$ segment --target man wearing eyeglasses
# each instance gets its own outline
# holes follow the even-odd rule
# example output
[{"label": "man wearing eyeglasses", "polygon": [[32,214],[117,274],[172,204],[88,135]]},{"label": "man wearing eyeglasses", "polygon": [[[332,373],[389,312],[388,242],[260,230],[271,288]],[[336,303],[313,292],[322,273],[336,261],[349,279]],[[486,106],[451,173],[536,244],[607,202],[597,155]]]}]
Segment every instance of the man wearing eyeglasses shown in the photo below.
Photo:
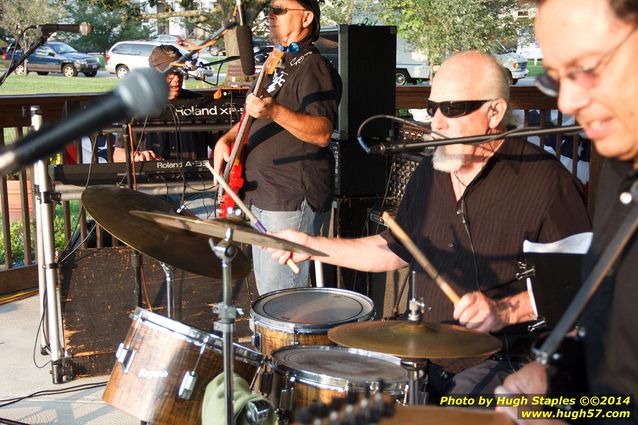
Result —
[{"label": "man wearing eyeglasses", "polygon": [[[294,228],[313,234],[319,234],[322,228],[326,229],[333,196],[331,154],[328,145],[337,121],[338,104],[341,96],[341,81],[336,71],[325,58],[321,56],[313,43],[319,38],[320,7],[317,0],[272,0],[267,12],[271,41],[285,52],[281,65],[266,82],[264,97],[248,94],[245,109],[254,119],[246,145],[244,201],[263,225],[270,231]],[[308,263],[301,265],[298,275],[274,261],[268,252],[253,245],[253,263],[258,293],[262,294],[281,289],[308,286],[309,268]],[[239,124],[219,139],[215,148],[215,170],[222,171],[222,161],[229,161],[230,147],[237,137]]]},{"label": "man wearing eyeglasses", "polygon": [[[178,131],[179,127],[179,120],[172,114],[171,120],[175,125],[175,129],[159,132],[145,132],[137,134],[137,144],[131,158],[136,162],[166,160],[180,160],[209,159],[209,147],[214,148],[214,136],[209,132]],[[211,191],[202,187],[201,193],[168,195],[167,200],[185,206],[187,210],[201,218],[207,218],[213,215],[214,209],[214,201]],[[166,73],[166,80],[169,88],[168,95],[169,105],[168,110],[174,111],[174,107],[186,104],[196,104],[205,100],[202,95],[182,88],[183,75],[176,71]],[[176,47],[169,45],[159,45],[153,49],[148,59],[149,65],[160,72],[164,72],[183,55]],[[114,143],[113,162],[122,162],[126,161],[126,155],[123,136],[119,135]]]},{"label": "man wearing eyeglasses", "polygon": [[[638,65],[638,2],[631,0],[541,0],[535,24],[537,38],[544,54],[543,61],[548,73],[537,81],[540,89],[551,95],[558,96],[558,106],[564,113],[573,114],[601,155],[607,157],[602,167],[594,215],[594,237],[582,271],[583,279],[587,277],[637,201],[638,155],[638,75],[635,71]],[[587,377],[589,394],[604,395],[631,395],[631,404],[623,406],[623,411],[632,411],[630,418],[609,420],[605,417],[609,406],[595,406],[604,408],[588,423],[638,423],[636,397],[638,393],[638,342],[636,301],[638,297],[638,237],[634,233],[586,306],[578,323],[583,344],[586,370],[581,372]],[[501,393],[545,394],[548,390],[548,378],[546,368],[537,363],[532,363],[506,380],[504,386],[497,390]],[[517,411],[502,408],[516,419]]]},{"label": "man wearing eyeglasses", "polygon": [[[391,232],[353,240],[318,238],[291,231],[279,232],[279,236],[327,253],[329,257],[317,257],[325,262],[364,271],[377,272],[395,270],[409,265],[417,274],[417,296],[422,297],[427,307],[424,320],[430,322],[457,321],[469,328],[484,332],[498,332],[510,325],[533,320],[536,316],[524,282],[516,279],[517,261],[522,259],[523,240],[549,242],[589,230],[590,225],[579,186],[566,169],[553,157],[534,145],[518,140],[506,141],[498,139],[478,145],[448,145],[437,149],[433,157],[423,159],[407,187],[396,220],[440,273],[462,297],[455,306],[448,300]],[[432,118],[431,129],[444,137],[459,137],[501,133],[507,128],[509,118],[509,85],[504,70],[490,55],[472,51],[455,54],[443,63],[434,78],[427,108]],[[450,378],[439,367],[430,369],[430,379],[439,393],[470,394],[489,393],[521,363],[506,354],[485,361]],[[273,256],[283,263],[292,255],[288,252],[274,251]],[[510,349],[514,341],[509,332],[503,332],[504,346]],[[292,254],[293,261],[304,261],[308,255]]]}]

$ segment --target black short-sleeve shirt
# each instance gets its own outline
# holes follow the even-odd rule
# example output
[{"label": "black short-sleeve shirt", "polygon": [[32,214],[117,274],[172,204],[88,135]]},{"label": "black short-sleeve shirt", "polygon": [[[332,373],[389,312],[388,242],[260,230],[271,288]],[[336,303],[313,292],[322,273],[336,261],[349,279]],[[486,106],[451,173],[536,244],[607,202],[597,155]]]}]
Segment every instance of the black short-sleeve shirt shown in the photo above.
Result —
[{"label": "black short-sleeve shirt", "polygon": [[[518,140],[504,142],[476,178],[468,185],[461,199],[456,201],[449,174],[434,170],[430,157],[423,160],[410,181],[396,217],[397,223],[404,229],[435,267],[460,296],[479,289],[492,299],[515,294],[525,289],[525,282],[516,280],[517,260],[523,260],[523,241],[551,242],[573,234],[590,230],[590,223],[583,200],[580,185],[556,159],[534,145]],[[407,251],[387,230],[381,235],[386,239],[391,250],[407,262],[417,273],[417,293],[431,309],[426,315],[426,320],[435,322],[452,320],[453,306]]]},{"label": "black short-sleeve shirt", "polygon": [[[638,298],[638,235],[634,233],[621,255],[590,300],[582,316],[580,324],[584,327],[585,335],[584,341],[587,375],[591,394],[631,394],[633,398],[633,415],[637,414],[638,380],[638,309],[636,305]],[[629,212],[634,207],[636,199],[624,205],[619,199],[622,192],[631,193],[631,187],[638,179],[638,172],[633,167],[633,163],[607,159],[603,166],[597,191],[596,207],[594,215],[594,235],[591,248],[585,259],[583,270],[583,278],[587,277]],[[615,419],[614,423],[627,423]],[[595,423],[608,423],[602,420]]]},{"label": "black short-sleeve shirt", "polygon": [[[299,140],[278,124],[269,119],[257,119],[252,124],[247,145],[245,171],[246,181],[244,186],[245,200],[262,209],[277,211],[288,211],[297,210],[305,198],[314,211],[327,211],[331,205],[333,176],[332,155],[328,147],[322,148]],[[265,92],[280,104],[294,111],[327,118],[336,127],[337,122],[338,104],[341,94],[341,81],[334,68],[307,39],[301,44],[299,53],[286,53],[283,59],[283,68],[276,71],[274,75],[267,80]]]}]

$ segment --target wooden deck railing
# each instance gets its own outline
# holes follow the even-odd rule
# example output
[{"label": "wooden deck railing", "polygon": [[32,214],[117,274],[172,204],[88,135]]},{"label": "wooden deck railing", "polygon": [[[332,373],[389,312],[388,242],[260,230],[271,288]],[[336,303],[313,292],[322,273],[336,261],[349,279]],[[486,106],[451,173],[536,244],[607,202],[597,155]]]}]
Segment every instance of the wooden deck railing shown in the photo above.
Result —
[{"label": "wooden deck railing", "polygon": [[[84,107],[89,103],[98,99],[100,94],[67,94],[63,95],[36,95],[0,96],[0,129],[0,147],[8,142],[7,138],[20,139],[30,124],[29,108],[34,105],[40,106],[45,124],[55,122]],[[22,224],[21,229],[25,255],[23,265],[32,271],[25,273],[25,267],[18,267],[14,264],[11,246],[11,222],[8,215],[9,209],[7,194],[7,177],[0,177],[0,204],[2,239],[4,260],[0,267],[0,293],[37,285],[33,264],[35,260],[32,246],[29,242],[33,236],[32,226],[34,221],[34,214],[30,214],[26,208],[22,208],[19,220]],[[515,87],[511,91],[511,104],[514,109],[523,111],[523,125],[528,126],[530,111],[535,110],[540,111],[540,126],[548,125],[549,111],[556,111],[556,100],[543,95],[534,87]],[[429,95],[429,86],[403,86],[396,89],[396,109],[421,108],[425,107],[425,100]],[[31,170],[24,170],[19,173],[21,207],[27,204]],[[56,229],[56,232],[62,232],[66,241],[70,239],[72,231],[68,202],[63,202],[64,229]],[[590,164],[590,187],[594,188],[601,161],[592,148]],[[576,173],[579,148],[577,136],[573,136],[572,149],[572,173]],[[590,188],[589,195],[589,204],[592,205],[596,193]],[[556,125],[562,125],[564,117],[558,112]],[[561,156],[560,143],[555,143],[557,156]],[[76,149],[81,152],[80,142],[76,141]],[[23,281],[32,283],[25,285]]]}]

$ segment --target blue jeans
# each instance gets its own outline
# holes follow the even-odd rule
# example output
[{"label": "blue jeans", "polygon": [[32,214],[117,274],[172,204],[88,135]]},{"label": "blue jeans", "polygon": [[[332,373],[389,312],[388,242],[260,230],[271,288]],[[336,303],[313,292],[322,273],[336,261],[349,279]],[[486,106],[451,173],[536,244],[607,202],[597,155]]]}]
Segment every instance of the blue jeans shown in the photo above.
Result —
[{"label": "blue jeans", "polygon": [[[300,270],[299,274],[294,274],[288,266],[279,264],[276,260],[272,259],[271,254],[266,250],[253,245],[252,250],[255,277],[258,291],[260,295],[277,290],[291,288],[308,287],[310,262],[305,262],[298,264]],[[299,210],[293,211],[268,211],[252,206],[251,210],[268,231],[273,232],[288,229],[296,229],[314,235],[320,235],[322,228],[327,232],[329,212],[318,213],[313,211],[304,199]]]}]

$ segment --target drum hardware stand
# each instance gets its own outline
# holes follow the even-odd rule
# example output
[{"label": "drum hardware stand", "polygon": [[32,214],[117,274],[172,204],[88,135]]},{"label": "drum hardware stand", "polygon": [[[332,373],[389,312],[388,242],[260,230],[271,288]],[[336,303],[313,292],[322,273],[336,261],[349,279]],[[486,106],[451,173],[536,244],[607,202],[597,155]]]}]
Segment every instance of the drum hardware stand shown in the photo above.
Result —
[{"label": "drum hardware stand", "polygon": [[[401,359],[401,366],[408,371],[409,383],[409,394],[408,405],[413,405],[426,404],[428,397],[426,385],[428,383],[427,368],[430,361],[426,359],[422,360],[416,359]],[[408,305],[409,311],[408,318],[408,322],[421,323],[425,305],[422,299],[418,300],[415,297],[415,285],[412,281],[412,296],[414,297],[410,299]],[[416,277],[414,270],[412,273],[412,280]],[[420,395],[420,388],[423,388],[423,393]]]},{"label": "drum hardware stand", "polygon": [[[133,183],[133,159],[131,155],[131,141],[128,130],[129,130],[129,124],[122,124],[122,131],[123,143],[125,147],[126,176],[128,189],[135,190]],[[141,268],[142,258],[139,252],[133,248],[131,254],[132,263],[134,271],[134,278],[136,297],[136,306],[142,307],[143,306]]]},{"label": "drum hardware stand", "polygon": [[159,262],[165,274],[166,291],[167,305],[167,317],[173,319],[175,318],[175,309],[173,293],[173,277],[174,267],[162,262]]},{"label": "drum hardware stand", "polygon": [[214,312],[219,315],[219,320],[215,322],[214,329],[223,332],[224,386],[225,402],[226,406],[225,415],[227,425],[233,425],[233,398],[234,394],[233,387],[233,330],[235,318],[237,317],[238,311],[231,303],[231,263],[237,254],[238,250],[237,246],[232,243],[233,230],[229,227],[226,231],[224,239],[216,244],[213,238],[209,239],[209,244],[212,250],[215,254],[222,262],[223,302],[214,307]]},{"label": "drum hardware stand", "polygon": [[[49,160],[40,160],[34,164],[34,186],[37,204],[36,209],[36,217],[37,257],[41,314],[44,318],[43,328],[43,345],[41,345],[41,353],[46,354],[47,348],[51,358],[51,365],[52,383],[57,384],[73,379],[72,369],[69,361],[64,354],[63,328],[61,317],[60,298],[57,277],[58,265],[56,261],[53,223],[52,198],[52,188],[48,176],[47,165]],[[36,131],[42,127],[42,114],[39,106],[31,106],[31,117],[32,127]],[[49,338],[44,337],[45,333]]]}]

